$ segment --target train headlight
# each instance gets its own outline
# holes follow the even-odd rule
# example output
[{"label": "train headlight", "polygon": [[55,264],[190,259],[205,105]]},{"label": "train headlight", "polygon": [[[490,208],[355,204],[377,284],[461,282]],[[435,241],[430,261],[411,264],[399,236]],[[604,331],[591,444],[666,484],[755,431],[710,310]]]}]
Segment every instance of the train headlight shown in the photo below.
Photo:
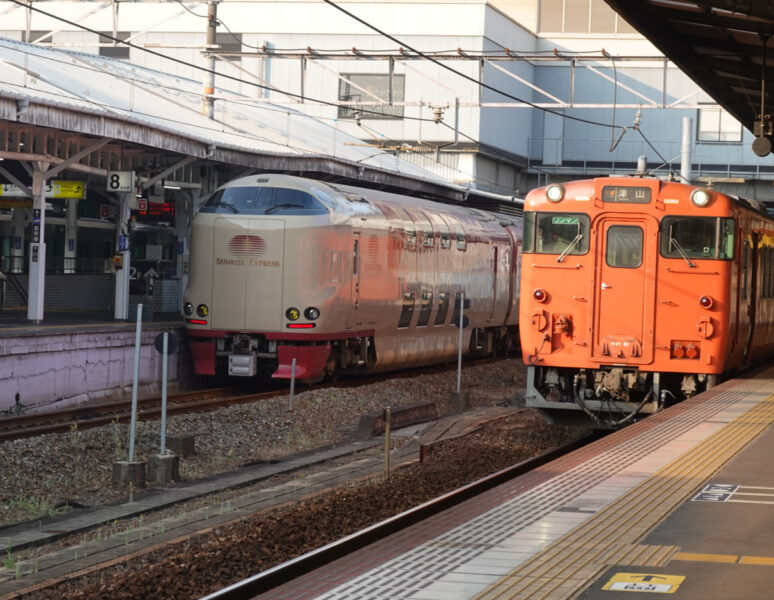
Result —
[{"label": "train headlight", "polygon": [[290,320],[295,321],[295,320],[299,319],[301,313],[300,312],[298,308],[293,307],[286,309],[286,317]]},{"label": "train headlight", "polygon": [[560,184],[550,184],[546,189],[546,196],[549,201],[554,202],[558,202],[562,200],[564,196],[565,191],[564,187]]},{"label": "train headlight", "polygon": [[304,314],[305,318],[311,320],[315,320],[320,317],[320,312],[318,308],[314,307],[309,307],[305,309]]},{"label": "train headlight", "polygon": [[706,309],[710,309],[714,305],[714,301],[712,297],[706,295],[702,295],[699,300],[699,303],[702,307]]},{"label": "train headlight", "polygon": [[704,189],[697,189],[692,192],[691,197],[692,202],[698,207],[706,207],[710,202],[712,198],[711,194],[708,190]]},{"label": "train headlight", "polygon": [[209,314],[209,310],[206,304],[199,304],[196,310],[197,314],[201,317],[205,317]]},{"label": "train headlight", "polygon": [[184,305],[183,309],[186,316],[189,316],[193,314],[193,307],[192,303],[188,302],[187,301]]},{"label": "train headlight", "polygon": [[547,292],[543,289],[542,288],[538,288],[533,291],[533,296],[535,300],[542,303],[546,301],[548,297],[548,296]]}]

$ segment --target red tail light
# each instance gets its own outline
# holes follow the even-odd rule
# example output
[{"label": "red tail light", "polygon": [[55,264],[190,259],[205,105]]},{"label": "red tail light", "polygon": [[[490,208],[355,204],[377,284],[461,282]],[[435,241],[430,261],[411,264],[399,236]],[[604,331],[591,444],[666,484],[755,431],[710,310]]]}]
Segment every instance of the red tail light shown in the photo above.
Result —
[{"label": "red tail light", "polygon": [[698,342],[682,340],[673,340],[671,343],[670,357],[673,359],[685,359],[696,360],[700,358],[701,354],[700,346]]},{"label": "red tail light", "polygon": [[288,323],[286,328],[302,329],[306,329],[313,328],[317,325],[314,323]]},{"label": "red tail light", "polygon": [[190,324],[202,325],[206,325],[209,323],[205,320],[195,319],[187,319],[187,322]]}]

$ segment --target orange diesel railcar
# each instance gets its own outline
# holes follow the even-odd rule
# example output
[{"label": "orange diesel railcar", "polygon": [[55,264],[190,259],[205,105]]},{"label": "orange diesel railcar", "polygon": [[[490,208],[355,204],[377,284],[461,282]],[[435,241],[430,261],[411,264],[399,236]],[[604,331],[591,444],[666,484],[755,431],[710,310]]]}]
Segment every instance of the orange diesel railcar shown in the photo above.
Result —
[{"label": "orange diesel railcar", "polygon": [[532,191],[525,200],[520,317],[520,331],[523,355],[528,368],[527,403],[555,422],[587,420],[606,426],[617,426],[710,387],[725,375],[774,350],[774,223],[759,203],[676,182],[634,178],[601,178],[549,185]]}]

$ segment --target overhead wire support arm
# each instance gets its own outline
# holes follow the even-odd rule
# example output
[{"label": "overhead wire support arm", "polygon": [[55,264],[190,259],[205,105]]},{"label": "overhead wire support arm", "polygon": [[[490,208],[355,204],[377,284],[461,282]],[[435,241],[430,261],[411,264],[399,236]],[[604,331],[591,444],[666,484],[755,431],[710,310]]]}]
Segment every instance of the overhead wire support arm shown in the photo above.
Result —
[{"label": "overhead wire support arm", "polygon": [[[381,35],[421,56],[443,68],[448,70],[460,77],[478,85],[480,88],[489,90],[513,100],[523,103],[533,108],[558,116],[562,118],[608,128],[611,128],[610,124],[591,120],[564,114],[558,111],[546,108],[497,88],[483,81],[483,59],[479,58],[482,63],[480,66],[480,81],[474,78],[452,68],[437,59],[410,46],[404,42],[378,28],[344,8],[340,6],[332,0],[322,0],[326,3],[365,26],[375,31]],[[618,128],[614,124],[612,128]]]}]

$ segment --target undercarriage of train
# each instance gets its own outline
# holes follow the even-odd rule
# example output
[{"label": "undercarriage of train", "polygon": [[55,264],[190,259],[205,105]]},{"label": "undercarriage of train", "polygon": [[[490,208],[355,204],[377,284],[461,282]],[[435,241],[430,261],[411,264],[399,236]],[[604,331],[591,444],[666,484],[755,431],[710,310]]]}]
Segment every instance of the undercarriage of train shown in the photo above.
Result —
[{"label": "undercarriage of train", "polygon": [[369,368],[375,364],[376,358],[374,342],[372,337],[362,337],[311,343],[298,342],[290,344],[284,344],[277,340],[267,340],[263,335],[235,334],[217,340],[217,355],[220,360],[227,361],[227,371],[229,376],[244,377],[257,377],[267,379],[271,377],[290,378],[291,374],[286,363],[296,357],[298,364],[298,377],[304,381],[304,366],[316,366],[311,370],[314,374],[309,379],[310,383],[326,377],[334,379],[341,373],[350,372]]},{"label": "undercarriage of train", "polygon": [[[616,428],[636,420],[640,417],[660,411],[664,407],[701,392],[713,386],[717,380],[715,375],[648,372],[634,368],[618,367],[605,367],[598,369],[579,369],[532,366],[528,368],[527,389],[527,405],[538,409],[551,422],[563,423],[589,421],[596,427]],[[578,419],[579,412],[587,418]]]}]

